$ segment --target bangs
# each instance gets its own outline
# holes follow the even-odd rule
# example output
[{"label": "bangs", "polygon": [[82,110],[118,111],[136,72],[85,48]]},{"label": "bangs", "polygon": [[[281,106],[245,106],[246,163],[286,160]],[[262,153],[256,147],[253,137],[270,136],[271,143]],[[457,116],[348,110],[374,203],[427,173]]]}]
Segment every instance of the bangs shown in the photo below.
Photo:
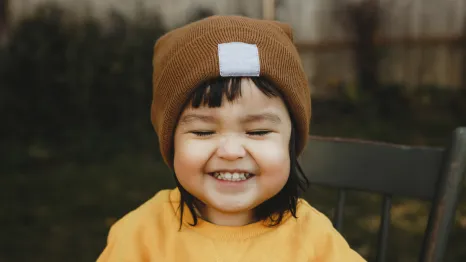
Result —
[{"label": "bangs", "polygon": [[[202,106],[206,106],[210,108],[214,108],[221,107],[224,100],[231,102],[241,97],[241,85],[243,77],[222,77],[210,80],[209,80],[201,84],[196,88],[191,96],[190,103],[191,107],[198,108]],[[282,97],[272,83],[265,79],[260,77],[252,77],[250,78],[244,78],[253,82],[262,93],[268,97]]]}]

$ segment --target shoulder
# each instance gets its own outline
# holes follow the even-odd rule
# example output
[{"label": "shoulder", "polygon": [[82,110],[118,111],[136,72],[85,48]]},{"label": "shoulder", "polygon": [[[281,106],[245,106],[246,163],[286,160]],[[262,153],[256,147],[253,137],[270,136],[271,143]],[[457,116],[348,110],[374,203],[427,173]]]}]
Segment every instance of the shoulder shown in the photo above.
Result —
[{"label": "shoulder", "polygon": [[170,204],[170,196],[171,190],[161,190],[150,199],[141,205],[137,208],[128,213],[116,222],[112,227],[113,230],[116,230],[126,228],[144,227],[149,224],[153,224],[154,220],[159,217],[164,215],[167,211],[169,212],[173,210]]},{"label": "shoulder", "polygon": [[108,235],[106,247],[97,261],[121,261],[116,258],[127,258],[133,261],[141,261],[150,256],[151,251],[147,249],[145,242],[149,241],[155,244],[166,236],[166,231],[173,228],[176,232],[176,215],[171,198],[172,190],[162,190],[150,199],[134,210],[130,212],[116,222],[111,227]]},{"label": "shoulder", "polygon": [[297,221],[301,226],[311,230],[315,232],[317,228],[320,231],[331,231],[335,230],[330,219],[326,215],[319,211],[308,203],[305,199],[299,199],[297,211],[297,217],[298,217]]},{"label": "shoulder", "polygon": [[304,199],[300,199],[297,215],[297,223],[304,237],[308,243],[313,243],[313,253],[316,257],[316,261],[321,261],[330,262],[337,261],[360,262],[365,261],[359,254],[352,249],[340,233],[334,228],[332,223],[328,217],[313,207],[306,201]]}]

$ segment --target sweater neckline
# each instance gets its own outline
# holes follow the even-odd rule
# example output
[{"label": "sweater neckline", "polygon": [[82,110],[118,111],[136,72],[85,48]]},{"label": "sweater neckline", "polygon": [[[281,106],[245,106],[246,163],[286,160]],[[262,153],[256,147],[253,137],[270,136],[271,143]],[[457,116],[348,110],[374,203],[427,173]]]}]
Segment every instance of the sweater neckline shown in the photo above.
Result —
[{"label": "sweater neckline", "polygon": [[[269,226],[266,224],[270,221],[260,221],[242,226],[222,226],[214,224],[198,217],[196,226],[191,226],[194,222],[190,211],[185,203],[184,210],[182,230],[191,230],[207,237],[220,240],[243,240],[264,234],[276,228],[278,226]],[[180,218],[180,211],[179,207],[180,199],[180,192],[178,188],[174,188],[169,195],[169,200],[178,222]],[[287,221],[291,215],[287,212],[283,218],[281,225]]]}]

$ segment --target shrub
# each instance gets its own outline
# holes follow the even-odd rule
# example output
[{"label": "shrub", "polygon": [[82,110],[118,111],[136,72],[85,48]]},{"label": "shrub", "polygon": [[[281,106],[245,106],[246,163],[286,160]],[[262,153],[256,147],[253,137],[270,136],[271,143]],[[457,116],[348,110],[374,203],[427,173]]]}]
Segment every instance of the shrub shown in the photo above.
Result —
[{"label": "shrub", "polygon": [[32,16],[21,21],[9,34],[7,43],[0,51],[0,82],[2,86],[0,97],[0,112],[2,120],[2,142],[9,145],[3,153],[9,157],[16,154],[27,154],[28,148],[39,147],[49,151],[83,143],[83,136],[88,138],[100,134],[108,135],[123,131],[129,137],[137,137],[138,132],[150,130],[150,118],[152,55],[154,43],[165,31],[158,15],[140,14],[138,21],[128,21],[114,12],[108,25],[105,29],[98,21],[89,18],[79,21],[72,21],[67,19],[67,13],[56,6],[43,6]]}]

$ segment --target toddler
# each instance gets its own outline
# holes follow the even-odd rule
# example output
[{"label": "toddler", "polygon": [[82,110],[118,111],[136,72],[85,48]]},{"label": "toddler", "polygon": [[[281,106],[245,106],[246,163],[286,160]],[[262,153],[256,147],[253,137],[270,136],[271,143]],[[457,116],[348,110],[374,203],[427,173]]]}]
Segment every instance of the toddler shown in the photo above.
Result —
[{"label": "toddler", "polygon": [[309,130],[311,106],[308,82],[298,53],[294,45],[291,28],[287,24],[236,16],[213,16],[171,31],[159,39],[155,45],[153,61],[153,100],[151,108],[151,119],[159,139],[161,152],[165,162],[173,170],[177,185],[175,189],[161,191],[141,206],[125,216],[112,226],[105,249],[98,259],[99,262],[139,262],[146,261],[169,262],[175,261],[230,262],[266,262],[359,262],[365,260],[350,248],[328,219],[300,197],[308,182],[299,165],[297,158],[306,146]]}]

